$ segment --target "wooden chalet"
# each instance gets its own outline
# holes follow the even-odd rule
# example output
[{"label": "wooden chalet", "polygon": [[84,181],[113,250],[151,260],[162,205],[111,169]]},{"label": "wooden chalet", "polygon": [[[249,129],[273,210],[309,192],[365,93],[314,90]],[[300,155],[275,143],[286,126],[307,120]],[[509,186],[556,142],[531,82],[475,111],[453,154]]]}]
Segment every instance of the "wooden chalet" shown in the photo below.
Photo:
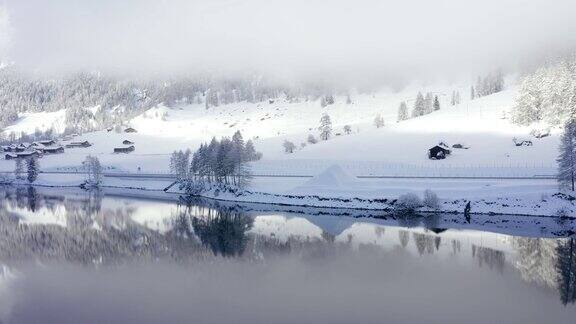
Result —
[{"label": "wooden chalet", "polygon": [[44,147],[39,149],[42,153],[47,154],[59,154],[64,153],[64,147],[60,146],[50,146],[48,147]]},{"label": "wooden chalet", "polygon": [[135,150],[135,146],[133,145],[129,145],[131,146],[124,147],[114,148],[114,153],[129,153],[134,151]]},{"label": "wooden chalet", "polygon": [[451,155],[451,150],[445,145],[442,143],[433,147],[428,150],[428,158],[437,160],[440,159],[445,159],[447,155]]},{"label": "wooden chalet", "polygon": [[79,141],[77,142],[71,142],[65,145],[66,148],[84,148],[92,146],[92,145],[90,142],[86,141]]}]

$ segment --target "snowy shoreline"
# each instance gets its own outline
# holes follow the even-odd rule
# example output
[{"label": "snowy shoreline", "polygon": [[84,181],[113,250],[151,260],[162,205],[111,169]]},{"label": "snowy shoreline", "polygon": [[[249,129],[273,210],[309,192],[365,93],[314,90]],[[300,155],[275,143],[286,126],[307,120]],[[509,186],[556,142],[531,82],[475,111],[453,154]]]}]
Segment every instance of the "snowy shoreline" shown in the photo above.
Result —
[{"label": "snowy shoreline", "polygon": [[[286,207],[309,208],[322,208],[334,210],[347,210],[382,212],[387,214],[392,213],[398,196],[393,194],[386,198],[367,198],[340,196],[319,190],[313,195],[302,193],[292,190],[288,193],[275,193],[273,189],[265,191],[221,192],[207,191],[196,197],[217,201],[244,204],[253,204]],[[422,214],[433,214],[437,213],[452,214],[462,214],[467,202],[471,202],[471,214],[478,215],[506,215],[552,217],[556,216],[559,209],[563,209],[570,218],[576,215],[576,206],[573,197],[559,193],[548,194],[545,201],[511,196],[472,199],[464,198],[440,199],[440,210],[434,210],[427,208],[421,208],[416,211]],[[103,193],[107,195],[146,199],[155,199],[169,201],[177,201],[186,194],[175,187],[168,191],[163,191],[172,181],[164,180],[146,181],[131,179],[107,179],[101,188]],[[81,190],[82,176],[57,177],[42,175],[38,181],[30,186],[58,190]],[[3,182],[2,186],[26,187],[31,185],[24,182]]]}]

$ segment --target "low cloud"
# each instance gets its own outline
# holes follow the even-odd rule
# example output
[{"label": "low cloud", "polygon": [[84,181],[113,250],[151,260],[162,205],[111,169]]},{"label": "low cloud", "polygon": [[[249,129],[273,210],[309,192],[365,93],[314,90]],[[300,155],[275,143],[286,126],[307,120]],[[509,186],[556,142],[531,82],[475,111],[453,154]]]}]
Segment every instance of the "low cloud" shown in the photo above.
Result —
[{"label": "low cloud", "polygon": [[63,71],[85,69],[138,72],[162,72],[199,71],[225,74],[262,73],[284,78],[316,78],[384,81],[392,79],[410,79],[428,76],[474,73],[501,66],[510,67],[547,49],[566,47],[576,44],[576,21],[572,15],[576,10],[576,2],[569,0],[492,0],[471,2],[458,0],[409,0],[405,1],[377,0],[342,1],[338,0],[122,0],[81,1],[71,0],[5,0],[12,24],[10,59],[35,69]]}]

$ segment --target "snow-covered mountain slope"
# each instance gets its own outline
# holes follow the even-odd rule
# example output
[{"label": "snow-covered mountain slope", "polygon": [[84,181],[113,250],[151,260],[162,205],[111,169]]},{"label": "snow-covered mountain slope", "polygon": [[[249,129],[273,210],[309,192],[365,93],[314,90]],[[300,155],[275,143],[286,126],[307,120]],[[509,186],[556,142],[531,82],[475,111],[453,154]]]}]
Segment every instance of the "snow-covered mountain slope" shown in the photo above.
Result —
[{"label": "snow-covered mountain slope", "polygon": [[63,109],[58,111],[53,112],[25,113],[21,115],[19,119],[15,124],[8,127],[3,131],[5,135],[12,133],[19,135],[22,133],[28,134],[32,134],[37,130],[44,132],[52,128],[56,134],[64,132],[66,125],[65,121],[66,111],[67,110]]},{"label": "snow-covered mountain slope", "polygon": [[[165,172],[168,168],[169,154],[178,149],[195,149],[203,142],[209,141],[211,137],[230,136],[239,129],[246,139],[253,139],[257,149],[264,154],[264,159],[253,166],[256,171],[302,172],[297,168],[304,168],[305,173],[316,174],[329,165],[345,161],[378,163],[377,173],[388,167],[418,166],[426,168],[447,166],[467,169],[482,167],[532,167],[547,171],[554,169],[554,159],[557,153],[558,137],[553,131],[552,136],[537,140],[529,135],[532,128],[514,126],[507,117],[514,103],[516,88],[512,86],[500,93],[472,100],[464,98],[461,104],[454,106],[449,105],[449,95],[454,89],[467,94],[467,87],[446,86],[410,87],[399,92],[385,91],[374,94],[352,95],[352,104],[346,104],[346,97],[336,97],[336,103],[323,108],[318,101],[291,103],[285,100],[278,100],[272,103],[238,103],[206,109],[200,104],[171,108],[160,106],[151,109],[129,122],[138,132],[131,134],[102,131],[85,134],[73,140],[89,140],[94,145],[89,148],[67,149],[64,155],[45,156],[41,162],[42,168],[49,169],[78,166],[87,154],[97,155],[105,166],[131,171]],[[418,91],[431,92],[440,97],[441,109],[428,115],[397,123],[397,110],[400,102],[405,100],[410,108]],[[427,149],[441,141],[451,144],[460,143],[471,148],[453,150],[453,154],[443,161],[432,161],[427,158]],[[333,124],[333,138],[313,145],[305,142],[309,134],[318,137],[317,127],[323,113],[329,114]],[[50,122],[46,114],[31,114],[10,128],[31,131]],[[135,142],[136,151],[129,154],[113,154],[113,148],[123,146],[124,139]],[[290,140],[300,147],[301,143],[307,144],[293,154],[285,154],[282,146],[283,140]],[[516,147],[511,140],[515,137],[534,141],[533,147]],[[385,126],[378,129],[372,124],[377,113],[384,117]],[[11,170],[14,162],[1,161],[0,169]],[[303,160],[323,160],[316,169],[309,166],[313,162]],[[353,133],[346,135],[342,129],[344,125],[350,125]],[[61,119],[54,117],[56,123]]]}]

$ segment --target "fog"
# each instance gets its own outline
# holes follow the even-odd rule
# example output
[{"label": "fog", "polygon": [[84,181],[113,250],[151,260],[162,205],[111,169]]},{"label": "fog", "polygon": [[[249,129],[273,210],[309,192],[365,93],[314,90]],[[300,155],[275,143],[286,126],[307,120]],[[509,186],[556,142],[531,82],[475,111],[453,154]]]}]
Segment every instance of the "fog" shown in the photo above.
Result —
[{"label": "fog", "polygon": [[571,48],[576,42],[575,2],[571,0],[493,0],[477,1],[447,0],[409,0],[405,1],[377,0],[344,1],[340,0],[114,0],[87,1],[68,0],[3,0],[8,15],[0,15],[0,46],[8,59],[33,69],[58,70],[91,69],[117,71],[174,73],[184,71],[226,74],[262,73],[280,78],[339,78],[385,81],[392,79],[408,80],[425,76],[470,74],[499,67],[510,69],[549,50]]},{"label": "fog", "polygon": [[424,258],[400,254],[382,255],[358,252],[341,254],[336,257],[308,259],[289,257],[268,260],[264,263],[251,263],[226,260],[185,267],[162,264],[92,270],[74,267],[32,267],[19,273],[20,278],[11,285],[14,293],[0,296],[2,304],[13,301],[13,309],[2,318],[7,323],[283,323],[462,323],[572,323],[575,312],[574,306],[563,307],[555,293],[524,283],[516,272],[506,271],[502,274],[492,269],[463,264],[456,259],[441,261],[434,258]]}]

